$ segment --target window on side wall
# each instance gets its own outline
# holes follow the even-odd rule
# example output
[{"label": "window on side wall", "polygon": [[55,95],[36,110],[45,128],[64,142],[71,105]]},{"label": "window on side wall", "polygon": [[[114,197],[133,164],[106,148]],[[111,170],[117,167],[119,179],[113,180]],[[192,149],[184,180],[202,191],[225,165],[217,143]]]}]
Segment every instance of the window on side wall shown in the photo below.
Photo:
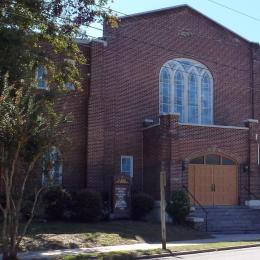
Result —
[{"label": "window on side wall", "polygon": [[61,153],[57,147],[53,146],[45,152],[42,159],[43,159],[43,163],[42,168],[43,172],[42,177],[42,185],[45,186],[53,186],[62,185],[62,173],[63,171],[62,166],[62,162]]},{"label": "window on side wall", "polygon": [[125,175],[129,177],[133,177],[133,156],[121,156],[121,174]]},{"label": "window on side wall", "polygon": [[47,69],[45,67],[41,66],[39,66],[38,68],[37,66],[36,73],[37,87],[40,89],[47,89],[46,77],[47,75]]},{"label": "window on side wall", "polygon": [[[65,84],[65,88],[69,90],[75,90],[75,85],[71,82],[66,82]],[[70,63],[71,65],[76,66],[76,64],[74,60],[70,59],[64,59],[64,62]]]}]

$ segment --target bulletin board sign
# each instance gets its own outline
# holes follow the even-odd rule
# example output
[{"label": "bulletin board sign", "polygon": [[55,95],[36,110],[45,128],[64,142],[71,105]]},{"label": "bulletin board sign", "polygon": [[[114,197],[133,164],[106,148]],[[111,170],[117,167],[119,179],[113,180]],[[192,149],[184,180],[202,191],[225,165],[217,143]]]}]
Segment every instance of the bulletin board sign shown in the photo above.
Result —
[{"label": "bulletin board sign", "polygon": [[131,184],[130,183],[130,178],[126,176],[120,175],[121,176],[116,176],[114,180],[113,199],[114,197],[113,204],[113,214],[114,218],[129,218],[130,216],[130,203],[131,199],[130,194],[131,194],[130,189]]}]

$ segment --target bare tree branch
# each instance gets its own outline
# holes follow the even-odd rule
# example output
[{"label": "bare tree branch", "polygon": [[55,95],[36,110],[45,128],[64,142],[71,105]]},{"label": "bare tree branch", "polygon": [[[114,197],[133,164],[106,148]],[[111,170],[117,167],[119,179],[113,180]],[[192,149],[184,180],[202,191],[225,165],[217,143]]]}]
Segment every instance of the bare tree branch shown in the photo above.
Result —
[{"label": "bare tree branch", "polygon": [[45,188],[46,190],[46,187],[42,187],[36,192],[34,201],[31,211],[30,217],[26,223],[21,234],[17,240],[16,246],[18,249],[20,242],[21,244],[21,241],[26,233],[29,226],[32,221],[33,217],[34,217],[35,209],[37,205],[39,197],[41,193]]}]

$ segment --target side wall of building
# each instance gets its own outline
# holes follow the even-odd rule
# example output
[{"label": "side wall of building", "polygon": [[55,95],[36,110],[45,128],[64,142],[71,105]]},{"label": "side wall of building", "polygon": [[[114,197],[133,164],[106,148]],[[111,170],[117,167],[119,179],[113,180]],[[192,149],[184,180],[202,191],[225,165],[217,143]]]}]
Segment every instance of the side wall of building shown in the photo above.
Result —
[{"label": "side wall of building", "polygon": [[80,66],[80,70],[82,83],[82,91],[75,91],[73,90],[69,91],[65,94],[60,95],[57,100],[56,107],[59,111],[67,115],[70,122],[65,125],[63,130],[65,130],[66,138],[69,140],[60,148],[62,156],[63,172],[62,182],[64,187],[71,190],[77,190],[80,188],[85,188],[86,184],[86,167],[87,169],[86,160],[87,149],[88,115],[88,93],[89,89],[90,57],[90,47],[88,44],[84,45],[78,45],[88,61],[85,64]]}]

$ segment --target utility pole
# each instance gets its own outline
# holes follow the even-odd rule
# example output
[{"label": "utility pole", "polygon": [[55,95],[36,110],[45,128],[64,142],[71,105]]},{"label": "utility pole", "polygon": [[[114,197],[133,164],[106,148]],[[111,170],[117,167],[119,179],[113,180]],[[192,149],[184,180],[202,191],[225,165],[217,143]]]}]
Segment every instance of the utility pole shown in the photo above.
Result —
[{"label": "utility pole", "polygon": [[160,181],[160,192],[161,200],[160,204],[161,220],[161,233],[162,249],[165,250],[166,250],[166,212],[165,214],[166,206],[165,195],[166,179],[165,162],[163,161],[161,162]]}]

